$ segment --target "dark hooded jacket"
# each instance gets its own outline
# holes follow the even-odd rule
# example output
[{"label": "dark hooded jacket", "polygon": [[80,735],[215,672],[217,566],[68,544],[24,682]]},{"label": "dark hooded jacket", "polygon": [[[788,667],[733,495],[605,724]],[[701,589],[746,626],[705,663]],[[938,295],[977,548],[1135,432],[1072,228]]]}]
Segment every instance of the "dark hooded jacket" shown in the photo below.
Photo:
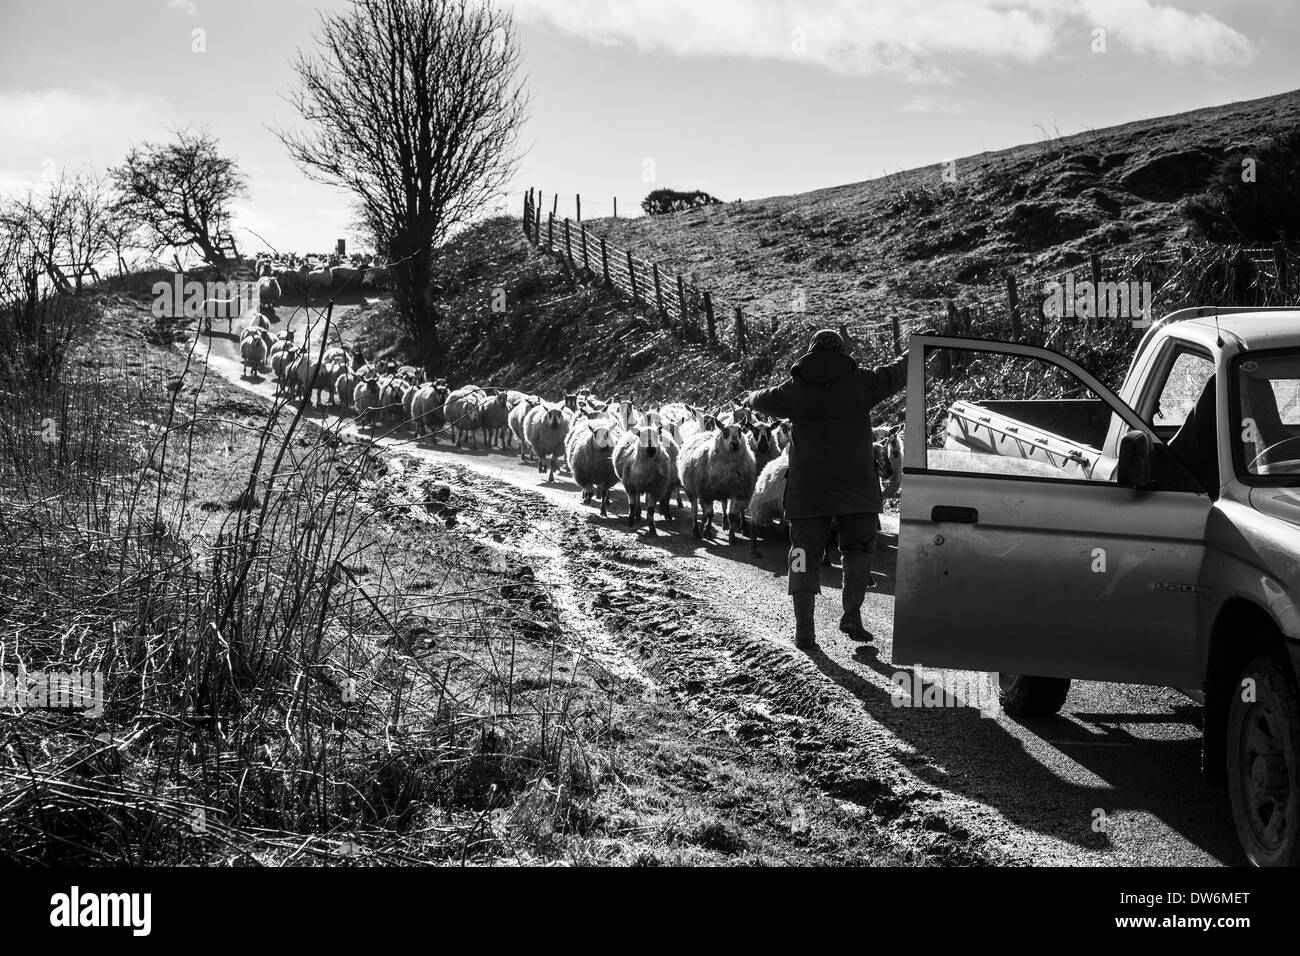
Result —
[{"label": "dark hooded jacket", "polygon": [[748,404],[761,413],[792,421],[789,471],[785,501],[786,517],[790,519],[882,512],[882,502],[874,459],[871,408],[902,389],[906,382],[906,354],[891,364],[874,369],[863,369],[843,351],[819,351],[806,354],[791,366],[791,376],[784,384],[750,394]]}]

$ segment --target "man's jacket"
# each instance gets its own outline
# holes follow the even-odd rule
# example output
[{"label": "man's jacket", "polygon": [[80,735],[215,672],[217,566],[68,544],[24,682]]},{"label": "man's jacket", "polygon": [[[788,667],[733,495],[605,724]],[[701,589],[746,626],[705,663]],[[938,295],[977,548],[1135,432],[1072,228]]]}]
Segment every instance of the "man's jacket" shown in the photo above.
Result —
[{"label": "man's jacket", "polygon": [[758,412],[792,421],[789,473],[784,508],[788,519],[882,511],[882,503],[873,450],[872,407],[902,389],[906,382],[906,354],[891,364],[874,369],[864,369],[842,351],[809,352],[792,365],[790,378],[779,386],[751,393],[747,402]]}]

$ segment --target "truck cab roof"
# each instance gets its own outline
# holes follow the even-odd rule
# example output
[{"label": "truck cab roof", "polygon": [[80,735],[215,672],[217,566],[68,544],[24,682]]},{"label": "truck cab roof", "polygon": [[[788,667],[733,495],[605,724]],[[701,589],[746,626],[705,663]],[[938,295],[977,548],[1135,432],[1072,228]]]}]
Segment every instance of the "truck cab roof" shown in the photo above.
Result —
[{"label": "truck cab roof", "polygon": [[1229,308],[1203,307],[1176,311],[1165,318],[1156,329],[1168,329],[1176,324],[1177,333],[1179,337],[1203,346],[1212,352],[1219,351],[1218,339],[1222,337],[1227,348],[1232,353],[1247,350],[1300,347],[1300,309],[1292,307]]}]

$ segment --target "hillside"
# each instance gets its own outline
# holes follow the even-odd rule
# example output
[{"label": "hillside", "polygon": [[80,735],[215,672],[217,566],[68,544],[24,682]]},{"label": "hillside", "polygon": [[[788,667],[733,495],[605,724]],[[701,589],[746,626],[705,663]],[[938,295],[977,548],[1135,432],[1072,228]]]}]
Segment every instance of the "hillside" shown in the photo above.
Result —
[{"label": "hillside", "polygon": [[[1256,185],[1276,216],[1294,215],[1295,187],[1277,171],[1295,166],[1300,91],[1270,98],[1135,123],[957,160],[955,183],[944,183],[940,166],[805,194],[728,204],[651,218],[588,221],[592,234],[692,277],[721,303],[742,305],[752,322],[748,354],[741,356],[726,341],[712,348],[664,323],[651,309],[633,306],[590,276],[528,245],[518,220],[497,217],[467,230],[445,247],[436,295],[447,356],[432,366],[458,384],[500,385],[555,394],[582,384],[647,403],[672,398],[714,405],[781,376],[816,326],[845,324],[857,336],[856,351],[864,362],[885,361],[893,354],[891,337],[878,331],[894,315],[904,331],[942,323],[948,300],[990,304],[989,320],[1005,324],[1005,269],[1016,275],[1027,316],[1037,313],[1037,283],[1096,254],[1128,266],[1149,254],[1195,242],[1199,258],[1176,274],[1147,275],[1164,285],[1159,304],[1263,302],[1253,274],[1240,275],[1235,246],[1218,244],[1213,213],[1247,155],[1262,157]],[[1102,333],[1070,330],[1054,335],[1029,321],[1027,335],[1065,350],[1113,384],[1122,373],[1134,337],[1123,322]],[[343,322],[344,339],[366,350],[414,356],[401,347],[389,304],[366,306]],[[1232,194],[1241,223],[1258,230],[1266,220]],[[871,339],[859,334],[866,323],[878,328]],[[897,400],[883,411],[886,418],[899,412]],[[996,325],[982,331],[1006,337]],[[795,306],[801,292],[807,311]]]},{"label": "hillside", "polygon": [[[590,220],[586,225],[614,245],[691,276],[718,296],[757,315],[795,319],[795,291],[804,292],[808,317],[825,324],[898,315],[908,325],[919,315],[940,315],[945,300],[997,294],[1007,268],[1024,277],[1076,266],[1091,253],[1130,256],[1201,238],[1267,243],[1277,236],[1262,222],[1263,235],[1235,236],[1207,225],[1205,191],[1227,177],[1240,177],[1242,156],[1267,156],[1274,142],[1300,129],[1300,90],[1274,97],[1137,122],[958,159],[953,166],[929,166],[878,179],[801,194],[732,203],[654,218]],[[1293,151],[1286,166],[1259,161],[1256,187],[1276,207],[1280,193],[1295,199],[1291,177],[1280,174],[1296,165]]]}]

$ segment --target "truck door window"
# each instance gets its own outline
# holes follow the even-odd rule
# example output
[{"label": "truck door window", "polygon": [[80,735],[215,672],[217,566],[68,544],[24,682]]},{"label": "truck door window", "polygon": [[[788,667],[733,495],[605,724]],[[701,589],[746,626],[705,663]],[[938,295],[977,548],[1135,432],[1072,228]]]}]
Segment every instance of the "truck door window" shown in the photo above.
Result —
[{"label": "truck door window", "polygon": [[1246,355],[1236,364],[1237,400],[1241,423],[1239,438],[1245,475],[1279,477],[1291,482],[1300,471],[1300,355],[1293,352],[1279,352],[1265,355]]},{"label": "truck door window", "polygon": [[980,475],[1003,475],[1047,479],[1113,482],[1114,462],[1101,454],[1112,412],[1101,398],[1066,370],[1042,358],[955,349],[935,349],[937,356],[929,365],[926,384],[927,469]]},{"label": "truck door window", "polygon": [[1181,427],[1202,393],[1206,382],[1214,372],[1214,366],[1209,356],[1197,351],[1181,349],[1176,354],[1160,391],[1151,419],[1152,426],[1161,437],[1167,439]]}]

